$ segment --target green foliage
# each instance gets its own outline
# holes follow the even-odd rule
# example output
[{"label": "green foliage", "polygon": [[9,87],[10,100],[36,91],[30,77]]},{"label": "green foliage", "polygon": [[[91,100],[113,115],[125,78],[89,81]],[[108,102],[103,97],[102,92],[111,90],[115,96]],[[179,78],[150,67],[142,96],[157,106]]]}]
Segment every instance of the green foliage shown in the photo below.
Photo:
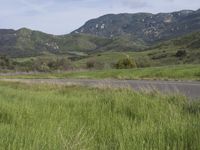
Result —
[{"label": "green foliage", "polygon": [[86,64],[87,69],[104,69],[104,63],[93,59],[91,59],[87,61]]},{"label": "green foliage", "polygon": [[[89,35],[81,34],[74,34],[63,36],[54,36],[35,31],[33,31],[26,29],[22,29],[17,32],[17,40],[9,41],[9,43],[4,42],[2,50],[0,46],[1,54],[8,54],[8,56],[12,56],[9,62],[11,62],[11,66],[7,67],[3,67],[10,64],[5,64],[6,62],[1,60],[1,68],[5,69],[9,68],[14,69],[14,68],[19,71],[30,71],[41,70],[46,71],[63,70],[67,70],[71,68],[82,69],[88,68],[99,69],[112,68],[116,68],[116,64],[118,63],[118,68],[132,68],[132,65],[126,65],[126,63],[132,64],[129,62],[123,62],[124,54],[134,58],[136,64],[138,68],[153,66],[174,65],[183,64],[200,64],[200,53],[198,45],[199,38],[200,33],[198,32],[182,37],[164,42],[163,42],[156,46],[154,46],[143,51],[134,51],[139,48],[143,49],[144,44],[139,40],[135,40],[135,38],[130,36],[116,37],[112,39],[107,39]],[[70,62],[70,65],[67,65],[59,67],[56,65],[55,58],[60,56],[64,56],[72,61],[64,60]],[[95,60],[94,65],[89,68],[88,64],[91,60]],[[187,49],[187,54],[179,54],[179,50],[184,50]],[[37,62],[28,59],[32,56],[33,60],[41,59],[49,59],[48,61],[44,60],[40,60]],[[27,61],[15,61],[16,60],[23,60],[27,59]],[[14,60],[12,57],[18,57]],[[55,60],[51,60],[53,55],[54,59]],[[183,57],[176,57],[180,55]],[[7,43],[10,46],[6,46]],[[39,63],[42,61],[44,63]],[[4,46],[6,47],[4,50]]]},{"label": "green foliage", "polygon": [[172,40],[173,44],[177,46],[183,46],[187,48],[193,49],[197,49],[200,48],[200,43],[199,45],[200,41],[200,32],[195,32],[193,33],[192,33],[182,37],[180,37],[174,40]]},{"label": "green foliage", "polygon": [[124,69],[137,68],[137,66],[134,59],[129,57],[128,55],[126,58],[119,60],[116,64],[116,68],[119,69]]},{"label": "green foliage", "polygon": [[0,69],[13,69],[14,65],[13,67],[13,63],[11,59],[4,55],[0,55]]},{"label": "green foliage", "polygon": [[90,60],[87,62],[86,63],[87,68],[92,69],[90,68],[94,68],[95,64],[95,60]]},{"label": "green foliage", "polygon": [[[198,32],[174,39],[167,41],[162,42],[149,48],[142,40],[137,38],[130,35],[125,35],[117,37],[111,38],[107,38],[84,34],[73,34],[61,36],[55,36],[36,31],[34,31],[27,29],[21,29],[16,31],[12,30],[4,31],[0,42],[0,48],[1,54],[5,54],[12,58],[23,59],[27,59],[30,57],[34,58],[34,60],[39,57],[43,58],[44,55],[50,59],[52,58],[51,55],[58,56],[63,55],[72,60],[71,65],[75,68],[80,69],[91,68],[87,66],[88,61],[95,60],[95,63],[92,68],[97,69],[112,68],[116,68],[115,64],[117,63],[117,60],[121,60],[118,65],[119,68],[131,68],[133,65],[123,65],[124,62],[120,59],[123,59],[125,54],[135,58],[135,62],[138,67],[161,66],[165,65],[186,64],[200,64],[200,54],[199,49],[200,33]],[[21,63],[19,62],[14,62],[14,67],[10,68],[16,68],[20,71],[48,70],[50,71],[55,70],[56,67],[50,61],[50,64],[44,60],[44,62],[41,67],[39,66],[33,68],[35,61],[29,61]],[[186,57],[176,57],[177,50],[183,50],[187,48],[187,53]],[[65,67],[58,67],[61,70],[66,70]],[[2,66],[4,65],[2,62],[1,68],[6,68]]]},{"label": "green foliage", "polygon": [[145,57],[137,57],[136,60],[136,64],[138,68],[140,68],[151,67],[152,63],[152,61],[148,58],[150,57],[145,56],[147,57],[143,56]]},{"label": "green foliage", "polygon": [[8,149],[33,150],[40,149],[47,150],[72,149],[76,150],[81,149],[97,149],[108,150],[112,149],[121,150],[146,149],[156,149],[163,150],[168,149],[191,150],[200,149],[200,111],[199,113],[200,103],[188,102],[186,98],[182,96],[175,96],[171,95],[165,96],[155,92],[145,93],[137,93],[130,90],[122,89],[117,90],[107,89],[94,89],[82,87],[70,87],[47,85],[37,85],[13,83],[5,83],[1,82],[0,87],[0,145],[1,149]]},{"label": "green foliage", "polygon": [[187,54],[186,50],[178,50],[176,54],[176,57],[185,57]]},{"label": "green foliage", "polygon": [[32,79],[39,78],[37,79],[44,78],[80,78],[101,79],[109,78],[118,79],[138,79],[159,80],[199,80],[200,82],[200,65],[180,65],[176,66],[172,66],[154,67],[143,68],[133,69],[117,69],[101,70],[77,72],[70,72],[54,73],[32,74],[26,75],[0,76],[0,78],[23,78]]},{"label": "green foliage", "polygon": [[16,64],[17,68],[17,70],[31,71],[48,72],[54,71],[57,70],[71,70],[72,68],[71,61],[69,59],[63,58],[49,59],[51,58],[39,58],[35,59],[31,59],[27,61],[18,63]]},{"label": "green foliage", "polygon": [[[166,80],[200,80],[200,65],[181,65],[179,66],[174,66],[154,67],[145,68],[133,69],[129,69],[123,70],[125,69],[119,70],[121,69],[116,69],[97,71],[91,71],[71,73],[67,73],[62,75],[63,78],[100,78],[98,79],[106,78],[125,79],[147,79]],[[34,77],[35,76],[31,77],[34,78]]]}]

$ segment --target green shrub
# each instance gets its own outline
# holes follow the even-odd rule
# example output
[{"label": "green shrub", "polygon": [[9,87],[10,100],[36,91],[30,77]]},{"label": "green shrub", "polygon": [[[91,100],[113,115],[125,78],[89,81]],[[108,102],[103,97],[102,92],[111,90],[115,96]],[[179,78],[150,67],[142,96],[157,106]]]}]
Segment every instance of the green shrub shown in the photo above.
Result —
[{"label": "green shrub", "polygon": [[49,59],[42,58],[38,58],[34,60],[25,61],[25,62],[16,63],[16,66],[18,66],[19,70],[28,70],[28,71],[32,70],[36,71],[45,72],[57,70],[68,70],[72,68],[71,61],[67,59],[61,58],[53,59],[47,58]]},{"label": "green shrub", "polygon": [[187,55],[187,54],[186,50],[178,50],[176,54],[176,57],[183,57]]},{"label": "green shrub", "polygon": [[104,63],[104,62],[97,61],[93,59],[86,62],[86,67],[89,69],[104,69],[105,64]]},{"label": "green shrub", "polygon": [[122,59],[117,62],[115,66],[116,66],[117,69],[124,69],[137,68],[137,67],[136,63],[134,59],[129,57],[125,57],[127,58]]},{"label": "green shrub", "polygon": [[149,58],[150,57],[138,57],[136,60],[136,64],[138,68],[152,67],[151,66],[152,62],[151,61]]},{"label": "green shrub", "polygon": [[1,56],[0,54],[0,69],[13,69],[14,65],[13,67],[13,61],[12,63],[11,59],[4,55]]},{"label": "green shrub", "polygon": [[95,64],[95,60],[90,60],[86,62],[86,67],[89,69],[94,68]]}]

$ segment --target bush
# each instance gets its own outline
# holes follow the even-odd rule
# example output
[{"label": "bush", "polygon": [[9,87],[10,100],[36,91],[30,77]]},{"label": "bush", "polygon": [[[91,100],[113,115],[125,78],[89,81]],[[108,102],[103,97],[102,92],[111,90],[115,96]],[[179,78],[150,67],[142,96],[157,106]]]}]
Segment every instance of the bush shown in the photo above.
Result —
[{"label": "bush", "polygon": [[117,62],[115,66],[116,66],[117,69],[124,69],[137,68],[137,66],[134,59],[129,57],[125,57],[127,58],[122,59]]},{"label": "bush", "polygon": [[152,67],[151,66],[152,62],[151,61],[148,57],[138,57],[136,60],[136,64],[138,68]]},{"label": "bush", "polygon": [[14,68],[13,63],[11,59],[4,55],[1,56],[0,54],[0,69],[13,69]]},{"label": "bush", "polygon": [[94,60],[89,60],[88,62],[87,60],[86,67],[89,69],[93,69],[91,68],[98,69],[104,69],[105,64],[102,62]]},{"label": "bush", "polygon": [[50,61],[48,65],[49,67],[55,70],[67,70],[72,69],[71,61],[67,59],[61,58],[62,59],[57,59],[54,61]]},{"label": "bush", "polygon": [[186,50],[178,50],[176,54],[176,57],[183,57],[187,55],[187,54]]},{"label": "bush", "polygon": [[72,68],[70,60],[62,58],[54,59],[50,59],[38,58],[38,59],[30,61],[31,62],[26,62],[26,64],[22,64],[22,63],[18,65],[21,65],[21,67],[25,67],[29,70],[33,70],[43,72],[45,72],[57,70],[68,70]]},{"label": "bush", "polygon": [[86,67],[89,69],[94,68],[95,64],[95,60],[90,60],[86,62]]}]

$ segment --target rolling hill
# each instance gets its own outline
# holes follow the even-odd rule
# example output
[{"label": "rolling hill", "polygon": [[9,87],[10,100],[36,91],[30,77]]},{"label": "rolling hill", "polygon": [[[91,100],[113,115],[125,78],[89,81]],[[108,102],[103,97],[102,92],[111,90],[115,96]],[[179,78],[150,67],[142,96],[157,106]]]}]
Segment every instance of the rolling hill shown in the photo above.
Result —
[{"label": "rolling hill", "polygon": [[116,50],[116,51],[135,50],[140,50],[144,48],[145,43],[137,39],[133,39],[132,37],[128,36],[119,37],[111,39],[87,34],[72,34],[57,36],[44,33],[43,32],[30,30],[30,29],[23,28],[18,30],[0,29],[0,53],[12,57],[26,57],[37,56],[41,55],[46,52],[54,54],[65,54],[73,52],[84,52],[88,53],[93,52]]},{"label": "rolling hill", "polygon": [[61,55],[80,55],[92,55],[97,53],[114,52],[133,52],[156,49],[156,51],[161,52],[164,48],[164,51],[168,51],[180,49],[186,49],[191,52],[194,52],[189,49],[199,49],[199,45],[200,17],[200,10],[195,11],[189,10],[183,10],[177,12],[153,14],[148,13],[122,14],[114,15],[112,14],[106,15],[96,19],[90,20],[83,26],[70,34],[57,36],[38,31],[34,31],[26,28],[22,28],[18,30],[6,29],[0,29],[0,55],[5,55],[13,58],[34,57],[46,54]]}]

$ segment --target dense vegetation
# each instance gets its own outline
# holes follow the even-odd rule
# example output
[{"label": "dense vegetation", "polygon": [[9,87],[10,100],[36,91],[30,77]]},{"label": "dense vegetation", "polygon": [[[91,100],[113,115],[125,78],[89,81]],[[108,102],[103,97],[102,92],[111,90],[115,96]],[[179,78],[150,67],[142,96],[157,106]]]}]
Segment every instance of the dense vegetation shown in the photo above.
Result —
[{"label": "dense vegetation", "polygon": [[28,85],[16,83],[7,83],[1,82],[0,87],[0,145],[1,149],[15,149],[28,150],[42,149],[47,150],[70,149],[100,149],[104,150],[117,149],[121,150],[144,149],[157,149],[161,150],[168,149],[191,150],[200,149],[200,102],[189,102],[184,96],[175,96],[171,95],[165,96],[158,93],[137,93],[127,89],[111,90],[113,89],[96,89],[77,87],[68,87],[48,85]]},{"label": "dense vegetation", "polygon": [[4,55],[0,55],[0,70],[10,69],[14,69],[15,66],[14,65],[12,60],[6,56]]}]

